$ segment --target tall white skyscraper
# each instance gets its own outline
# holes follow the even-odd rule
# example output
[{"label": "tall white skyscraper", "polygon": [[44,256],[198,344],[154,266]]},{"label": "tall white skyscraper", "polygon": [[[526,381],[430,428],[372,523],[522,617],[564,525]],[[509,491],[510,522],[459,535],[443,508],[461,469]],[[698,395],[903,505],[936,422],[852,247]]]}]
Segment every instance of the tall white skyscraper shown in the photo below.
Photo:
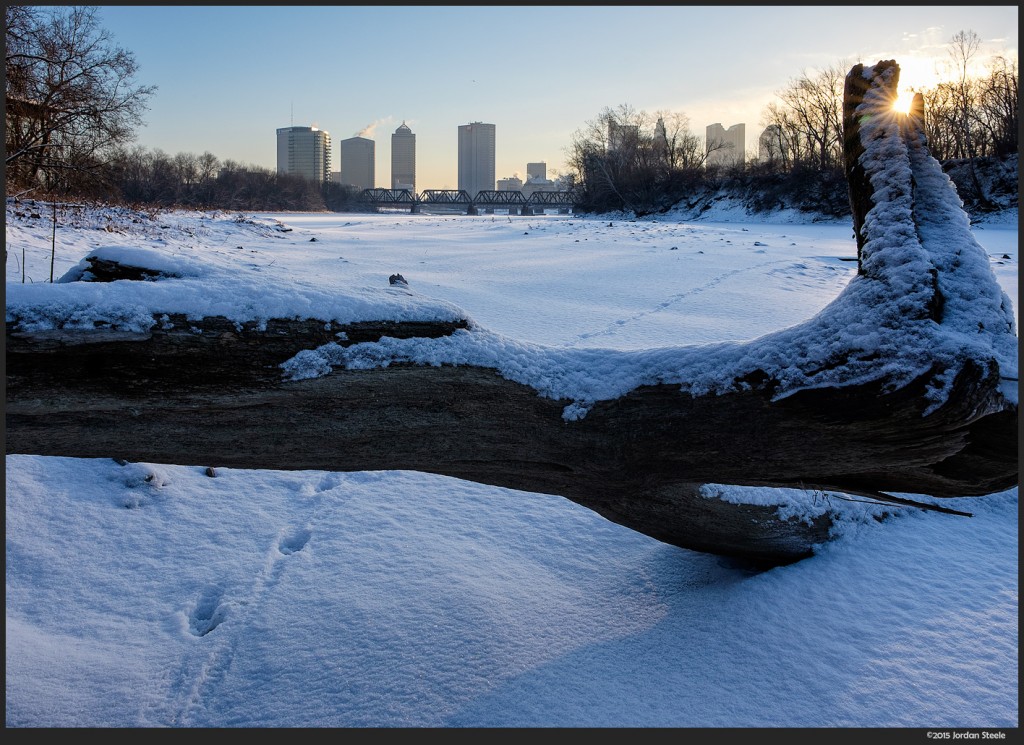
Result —
[{"label": "tall white skyscraper", "polygon": [[392,133],[391,144],[391,189],[407,189],[415,195],[416,167],[416,136],[404,122]]},{"label": "tall white skyscraper", "polygon": [[473,199],[479,191],[495,189],[496,169],[496,128],[494,124],[475,122],[458,126],[458,189],[466,191]]},{"label": "tall white skyscraper", "polygon": [[367,138],[357,136],[339,141],[339,169],[341,184],[354,186],[360,189],[375,189],[375,142]]},{"label": "tall white skyscraper", "polygon": [[745,124],[741,123],[734,125],[726,130],[719,122],[706,127],[707,166],[742,166],[745,161]]},{"label": "tall white skyscraper", "polygon": [[290,174],[299,175],[311,181],[326,182],[331,180],[331,139],[329,133],[315,127],[291,126],[277,129],[277,173],[282,174]]}]

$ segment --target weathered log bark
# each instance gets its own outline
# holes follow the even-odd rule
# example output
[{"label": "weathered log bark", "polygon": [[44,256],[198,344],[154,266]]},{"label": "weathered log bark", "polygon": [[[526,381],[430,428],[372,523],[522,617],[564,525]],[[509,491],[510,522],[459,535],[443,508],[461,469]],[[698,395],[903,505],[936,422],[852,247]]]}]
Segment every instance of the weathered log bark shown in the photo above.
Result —
[{"label": "weathered log bark", "polygon": [[[369,323],[344,325],[323,320],[273,321],[262,327],[209,317],[196,322],[172,315],[142,334],[119,334],[110,330],[27,332],[10,322],[7,328],[7,452],[250,468],[349,470],[405,469],[436,473],[510,488],[563,496],[625,526],[677,546],[774,564],[803,559],[828,538],[831,519],[825,515],[811,522],[781,519],[773,507],[736,504],[702,494],[700,486],[709,483],[833,490],[900,502],[883,491],[921,493],[939,497],[981,496],[1013,486],[1017,480],[1017,407],[1000,394],[1000,370],[991,360],[968,360],[952,373],[939,361],[895,389],[886,378],[808,388],[778,398],[776,381],[753,369],[744,384],[717,395],[694,396],[668,384],[642,386],[614,400],[596,401],[583,419],[566,422],[562,411],[572,401],[547,398],[487,367],[398,365],[366,370],[337,368],[324,377],[286,382],[278,365],[300,351],[336,341],[344,331],[343,346],[388,337],[441,337],[466,323]],[[878,83],[855,70],[858,83],[847,87],[847,155],[855,228],[861,237],[867,213],[880,198],[854,153],[859,145],[856,98]],[[945,390],[944,404],[934,407],[925,392],[938,385]],[[104,266],[104,277],[116,276],[116,267]]]},{"label": "weathered log bark", "polygon": [[[683,547],[777,563],[801,557],[827,538],[828,518],[810,524],[781,521],[770,507],[731,504],[699,494],[701,483],[784,486],[867,493],[883,489],[951,496],[989,493],[1008,486],[1006,474],[1016,469],[1016,417],[989,394],[991,372],[971,365],[958,378],[948,404],[924,418],[926,378],[887,394],[876,384],[802,391],[774,403],[766,390],[747,390],[719,396],[691,397],[668,385],[642,387],[617,400],[598,402],[583,420],[567,424],[561,417],[566,402],[542,398],[532,389],[483,368],[398,366],[374,370],[337,370],[325,377],[283,383],[275,364],[318,342],[323,324],[302,324],[307,330],[275,338],[275,354],[250,354],[267,334],[212,322],[201,335],[188,328],[155,332],[147,338],[82,341],[83,334],[66,334],[58,348],[53,335],[8,333],[7,451],[250,468],[346,470],[406,469],[437,473],[506,487],[564,496],[630,528]],[[388,334],[444,333],[448,329],[393,326]]]}]

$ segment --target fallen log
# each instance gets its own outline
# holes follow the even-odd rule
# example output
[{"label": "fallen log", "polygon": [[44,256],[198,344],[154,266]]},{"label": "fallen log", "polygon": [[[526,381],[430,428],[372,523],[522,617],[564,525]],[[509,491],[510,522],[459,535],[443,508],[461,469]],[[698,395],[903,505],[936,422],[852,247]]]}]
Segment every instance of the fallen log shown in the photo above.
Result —
[{"label": "fallen log", "polygon": [[[919,126],[903,120],[879,121],[879,107],[895,98],[898,66],[888,62],[850,70],[844,105],[847,169],[858,244],[859,274],[835,304],[805,324],[748,344],[723,346],[721,368],[701,386],[685,375],[694,356],[681,349],[671,369],[654,370],[628,391],[581,400],[554,390],[543,392],[498,366],[473,361],[480,336],[465,320],[343,322],[321,319],[282,319],[244,323],[213,315],[199,320],[157,311],[145,330],[27,328],[7,306],[7,452],[250,468],[349,470],[405,469],[435,473],[509,488],[563,496],[618,523],[673,545],[776,565],[804,558],[829,537],[831,518],[783,519],[772,506],[732,503],[707,494],[702,484],[725,484],[829,490],[905,504],[890,492],[947,497],[983,496],[1017,484],[1017,404],[1006,388],[1008,356],[1016,357],[1016,335],[986,258],[971,257],[969,223],[948,212],[950,183],[937,178]],[[965,294],[959,274],[983,261],[989,284]],[[294,360],[304,354],[319,355],[317,375],[295,376]],[[415,352],[431,342],[451,356],[425,365]],[[117,279],[119,268],[105,261],[94,279]],[[138,281],[171,281],[132,267]],[[949,240],[959,241],[955,263],[946,257]],[[966,315],[982,329],[962,334]]]}]

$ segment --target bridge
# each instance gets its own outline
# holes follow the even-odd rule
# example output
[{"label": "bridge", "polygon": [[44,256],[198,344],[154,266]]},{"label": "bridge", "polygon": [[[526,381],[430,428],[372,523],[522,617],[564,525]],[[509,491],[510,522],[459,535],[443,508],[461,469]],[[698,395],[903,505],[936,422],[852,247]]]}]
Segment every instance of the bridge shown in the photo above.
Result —
[{"label": "bridge", "polygon": [[426,190],[418,195],[407,189],[391,189],[376,188],[362,190],[360,200],[368,210],[376,212],[383,208],[409,209],[413,213],[417,213],[424,207],[432,207],[463,210],[471,216],[482,212],[493,214],[495,208],[507,209],[510,214],[531,215],[541,213],[547,208],[555,208],[567,212],[575,206],[575,191],[536,191],[527,196],[520,191],[496,190],[480,190],[473,198],[464,190]]}]

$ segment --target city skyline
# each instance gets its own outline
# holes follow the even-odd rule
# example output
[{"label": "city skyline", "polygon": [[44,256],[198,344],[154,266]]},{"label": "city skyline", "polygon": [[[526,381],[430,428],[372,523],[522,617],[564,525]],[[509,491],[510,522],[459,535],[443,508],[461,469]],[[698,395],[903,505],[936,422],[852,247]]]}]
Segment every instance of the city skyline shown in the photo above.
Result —
[{"label": "city skyline", "polygon": [[[951,37],[960,30],[974,30],[982,40],[977,62],[999,53],[1017,59],[1017,6],[850,6],[817,7],[695,6],[578,7],[360,6],[99,6],[99,20],[117,45],[133,53],[138,63],[137,82],[157,86],[135,144],[173,154],[210,152],[221,160],[275,169],[277,156],[269,132],[289,126],[313,126],[329,132],[335,143],[358,135],[376,141],[376,186],[391,185],[391,133],[404,122],[416,135],[416,190],[457,188],[457,127],[471,121],[493,122],[499,129],[495,178],[526,177],[526,163],[546,161],[550,179],[566,173],[566,152],[575,134],[607,109],[623,104],[647,113],[676,112],[687,116],[690,131],[703,140],[707,125],[745,125],[747,153],[756,152],[765,108],[787,84],[804,73],[840,64],[894,59],[901,65],[903,87],[935,85],[936,63],[948,59]],[[309,30],[326,32],[329,44],[310,45]]]}]

